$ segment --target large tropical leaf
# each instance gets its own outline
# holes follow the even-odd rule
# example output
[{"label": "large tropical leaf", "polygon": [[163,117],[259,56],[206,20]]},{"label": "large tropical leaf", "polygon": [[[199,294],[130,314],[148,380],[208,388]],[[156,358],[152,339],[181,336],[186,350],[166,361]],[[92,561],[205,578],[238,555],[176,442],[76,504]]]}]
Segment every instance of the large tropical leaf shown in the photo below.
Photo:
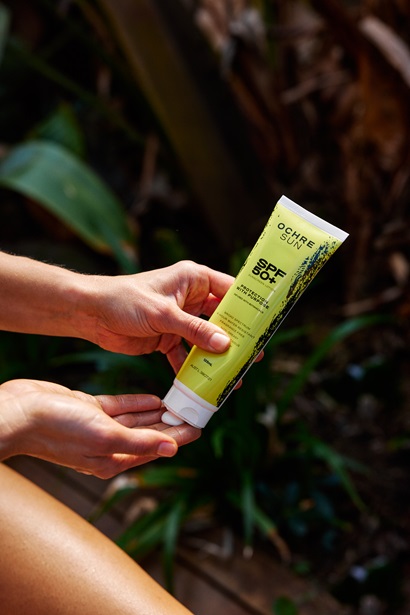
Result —
[{"label": "large tropical leaf", "polygon": [[0,185],[16,191],[34,200],[60,219],[95,250],[114,254],[124,271],[131,272],[136,270],[132,234],[128,225],[125,213],[120,203],[111,191],[87,165],[62,146],[48,141],[30,141],[14,147],[0,165]]}]

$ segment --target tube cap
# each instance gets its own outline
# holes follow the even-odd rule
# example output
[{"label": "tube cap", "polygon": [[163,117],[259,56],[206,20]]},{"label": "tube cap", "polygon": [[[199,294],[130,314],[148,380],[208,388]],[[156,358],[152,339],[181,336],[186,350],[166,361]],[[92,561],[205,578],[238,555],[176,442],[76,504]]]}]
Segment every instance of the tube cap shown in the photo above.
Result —
[{"label": "tube cap", "polygon": [[[192,426],[199,428],[205,427],[208,422],[218,408],[208,403],[189,389],[179,381],[175,379],[173,385],[164,398],[163,402],[169,412]],[[165,421],[163,421],[168,423],[167,417],[164,415]]]}]

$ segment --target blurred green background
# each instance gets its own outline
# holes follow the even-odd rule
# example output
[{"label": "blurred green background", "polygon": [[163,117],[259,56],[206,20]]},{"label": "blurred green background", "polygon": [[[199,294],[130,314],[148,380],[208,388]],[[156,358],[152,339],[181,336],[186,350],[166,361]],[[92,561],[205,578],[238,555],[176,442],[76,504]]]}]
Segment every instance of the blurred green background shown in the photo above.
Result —
[{"label": "blurred green background", "polygon": [[[242,389],[232,396],[208,426],[201,440],[181,451],[172,463],[157,462],[137,472],[139,489],[131,482],[111,489],[97,516],[123,497],[131,502],[148,491],[157,503],[152,511],[132,522],[118,542],[137,559],[160,544],[170,587],[174,552],[181,535],[223,524],[241,537],[247,555],[254,548],[263,548],[299,573],[320,581],[355,613],[362,613],[367,596],[372,596],[380,613],[408,613],[409,531],[408,465],[410,446],[409,400],[410,228],[409,224],[410,10],[406,1],[361,1],[129,0],[14,0],[0,5],[0,248],[85,272],[115,275],[162,267],[186,258],[236,274],[282,193],[351,234],[348,240],[319,275],[268,346],[265,359],[248,373]],[[44,378],[93,393],[149,392],[164,396],[174,377],[163,356],[129,357],[111,354],[80,341],[0,333],[0,379],[19,377]]]}]

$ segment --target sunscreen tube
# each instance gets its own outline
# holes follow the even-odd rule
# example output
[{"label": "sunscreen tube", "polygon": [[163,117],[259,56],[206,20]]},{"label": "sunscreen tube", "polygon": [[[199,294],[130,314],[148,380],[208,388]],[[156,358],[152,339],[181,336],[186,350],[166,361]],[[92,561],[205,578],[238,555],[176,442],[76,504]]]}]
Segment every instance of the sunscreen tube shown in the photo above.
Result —
[{"label": "sunscreen tube", "polygon": [[163,423],[175,425],[185,422],[202,429],[225,400],[252,364],[313,278],[346,238],[348,234],[304,209],[283,195],[276,205],[260,237],[243,265],[232,285],[209,320],[227,332],[231,340],[230,348],[222,354],[213,354],[194,346],[177,375],[172,386],[163,401],[167,409],[162,418]]}]

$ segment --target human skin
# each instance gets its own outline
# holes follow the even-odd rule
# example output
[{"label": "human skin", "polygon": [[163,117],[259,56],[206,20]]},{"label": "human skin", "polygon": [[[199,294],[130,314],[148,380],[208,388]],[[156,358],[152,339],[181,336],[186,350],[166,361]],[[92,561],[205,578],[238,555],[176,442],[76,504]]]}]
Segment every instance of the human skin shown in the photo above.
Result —
[{"label": "human skin", "polygon": [[210,316],[233,282],[233,277],[189,261],[183,261],[166,268],[131,275],[109,276],[85,275],[23,257],[0,253],[0,329],[10,331],[82,338],[110,351],[132,355],[138,355],[159,351],[166,355],[175,372],[181,367],[187,353],[182,340],[213,352],[223,352],[230,346],[230,339],[222,329],[199,316]]},{"label": "human skin", "polygon": [[107,395],[93,396],[50,382],[20,379],[9,381],[0,386],[0,461],[21,454],[33,456],[89,474],[106,479],[126,470],[161,457],[171,457],[176,454],[178,447],[193,441],[200,436],[200,430],[185,424],[171,428],[160,421],[164,410],[161,400],[157,396],[144,394],[111,396]]},{"label": "human skin", "polygon": [[8,496],[0,498],[0,602],[2,615],[189,615],[189,611],[162,588],[119,548],[99,531],[68,508],[8,467],[0,463],[0,492]]},{"label": "human skin", "polygon": [[[165,269],[128,276],[98,276],[84,275],[22,257],[0,253],[0,330],[82,338],[111,351],[134,355],[159,351],[165,354],[174,370],[178,371],[187,354],[184,341],[214,352],[222,352],[229,347],[230,340],[223,331],[199,316],[210,316],[232,283],[232,278],[195,263],[183,262]],[[27,480],[0,462],[0,602],[2,615],[97,615],[189,615],[189,611],[170,596],[121,550],[89,524]],[[200,431],[188,425],[168,426],[161,422],[163,407],[160,399],[153,395],[92,396],[49,382],[20,379],[0,384],[0,461],[21,454],[30,455],[105,479],[161,456],[172,457],[182,445],[199,438]]]},{"label": "human skin", "polygon": [[[187,260],[166,268],[132,275],[116,276],[86,275],[23,257],[0,253],[0,329],[9,331],[83,338],[113,352],[137,355],[159,351],[167,356],[174,371],[178,371],[188,353],[183,341],[217,352],[225,351],[231,342],[221,329],[199,316],[211,314],[232,283],[232,277]],[[200,432],[187,425],[172,429],[161,423],[162,408],[160,400],[154,396],[144,398],[143,416],[137,429],[129,423],[131,415],[135,417],[143,398],[138,396],[92,397],[78,391],[71,391],[53,383],[18,380],[0,385],[0,460],[18,454],[29,454],[106,478],[132,467],[161,456],[174,456],[179,446],[196,440]],[[126,425],[113,415],[128,414]]]}]

